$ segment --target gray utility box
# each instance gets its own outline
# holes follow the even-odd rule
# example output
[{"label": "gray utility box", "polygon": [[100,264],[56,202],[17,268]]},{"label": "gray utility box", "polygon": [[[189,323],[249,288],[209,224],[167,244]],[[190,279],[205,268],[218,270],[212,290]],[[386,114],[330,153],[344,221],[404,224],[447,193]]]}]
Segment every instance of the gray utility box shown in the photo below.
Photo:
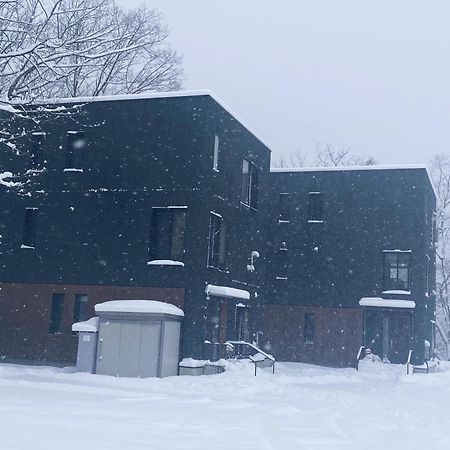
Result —
[{"label": "gray utility box", "polygon": [[181,322],[184,315],[182,310],[171,304],[149,300],[116,300],[95,305],[95,309],[99,317],[99,331],[96,364],[96,373],[100,374],[127,377],[164,377],[178,374]]},{"label": "gray utility box", "polygon": [[83,372],[94,373],[95,369],[97,344],[99,321],[98,316],[85,321],[76,323],[72,325],[72,331],[78,333],[78,347],[76,368],[78,372]]}]

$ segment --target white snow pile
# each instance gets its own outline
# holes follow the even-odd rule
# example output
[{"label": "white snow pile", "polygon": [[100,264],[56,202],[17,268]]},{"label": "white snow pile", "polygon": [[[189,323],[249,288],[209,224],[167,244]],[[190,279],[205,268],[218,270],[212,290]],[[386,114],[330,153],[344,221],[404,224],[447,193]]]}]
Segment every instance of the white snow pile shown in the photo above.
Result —
[{"label": "white snow pile", "polygon": [[[63,369],[0,364],[0,446],[2,450],[76,450],[85,449],[108,450],[227,450],[232,449],[253,450],[340,449],[344,450],[369,449],[450,449],[450,434],[448,430],[448,406],[450,402],[450,372],[406,376],[402,370],[394,373],[382,370],[331,369],[292,363],[277,363],[275,376],[270,369],[259,370],[255,378],[253,363],[247,362],[236,366],[220,375],[171,377],[163,379],[131,379],[76,373]],[[371,364],[376,367],[389,365]]]}]

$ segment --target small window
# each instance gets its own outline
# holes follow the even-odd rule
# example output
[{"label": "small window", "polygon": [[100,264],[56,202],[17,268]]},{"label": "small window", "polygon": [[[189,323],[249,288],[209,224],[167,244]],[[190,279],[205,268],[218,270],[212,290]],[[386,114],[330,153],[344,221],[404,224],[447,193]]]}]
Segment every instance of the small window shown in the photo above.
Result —
[{"label": "small window", "polygon": [[83,151],[86,146],[86,140],[84,132],[70,131],[67,134],[66,154],[65,165],[65,170],[68,171],[73,170],[82,171],[82,167]]},{"label": "small window", "polygon": [[410,291],[410,271],[411,253],[403,251],[396,251],[390,252],[384,252],[384,290],[401,290]]},{"label": "small window", "polygon": [[427,253],[426,256],[426,294],[427,298],[429,296],[431,291],[430,278],[430,271],[431,259]]},{"label": "small window", "polygon": [[437,242],[437,230],[436,225],[437,227],[436,220],[436,213],[437,212],[433,211],[432,215],[432,219],[431,238],[431,242],[432,246],[435,246]]},{"label": "small window", "polygon": [[43,149],[46,137],[46,133],[42,132],[33,132],[31,136],[31,163],[33,169],[40,169],[44,166]]},{"label": "small window", "polygon": [[87,318],[87,314],[88,296],[85,294],[76,294],[75,297],[73,315],[73,323],[76,323],[81,321],[85,321]]},{"label": "small window", "polygon": [[288,273],[288,251],[285,242],[282,242],[280,247],[278,251],[277,260],[277,279],[279,279],[283,280],[287,279]]},{"label": "small window", "polygon": [[281,193],[279,196],[279,221],[282,222],[288,222],[290,219],[290,197],[288,193]]},{"label": "small window", "polygon": [[209,237],[208,256],[208,261],[207,263],[208,267],[212,267],[226,269],[227,265],[227,231],[226,224],[222,217],[218,214],[211,212],[210,217]]},{"label": "small window", "polygon": [[33,207],[25,208],[25,212],[23,228],[22,248],[34,248],[36,241],[37,217],[38,209]]},{"label": "small window", "polygon": [[217,171],[218,173],[219,169],[219,137],[216,135],[215,134],[214,145],[213,165],[213,170]]},{"label": "small window", "polygon": [[257,168],[254,164],[250,162],[246,159],[243,159],[242,170],[242,184],[241,199],[242,203],[257,210],[258,196],[259,172]]},{"label": "small window", "polygon": [[52,297],[51,313],[49,330],[49,334],[60,334],[61,332],[62,323],[63,319],[64,307],[65,294],[61,293],[55,293]]},{"label": "small window", "polygon": [[150,260],[169,260],[182,262],[184,258],[184,242],[185,224],[186,208],[182,207],[156,207],[152,209],[152,214],[150,234],[149,256]]},{"label": "small window", "polygon": [[323,197],[322,193],[318,192],[310,192],[308,195],[308,222],[323,222]]},{"label": "small window", "polygon": [[304,343],[310,344],[314,343],[315,331],[315,314],[313,313],[307,313],[304,317]]}]

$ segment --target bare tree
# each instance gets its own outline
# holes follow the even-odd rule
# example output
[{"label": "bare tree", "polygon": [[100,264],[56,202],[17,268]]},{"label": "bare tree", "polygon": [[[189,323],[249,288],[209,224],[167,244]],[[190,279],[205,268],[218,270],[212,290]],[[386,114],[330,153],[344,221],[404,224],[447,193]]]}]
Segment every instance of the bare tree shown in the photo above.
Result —
[{"label": "bare tree", "polygon": [[330,144],[326,144],[323,146],[317,143],[316,148],[316,160],[318,166],[328,167],[349,166],[376,165],[376,160],[372,157],[364,157],[366,156],[352,154],[348,147],[344,147],[337,149]]},{"label": "bare tree", "polygon": [[282,154],[278,156],[272,160],[272,166],[278,168],[301,167],[305,167],[307,159],[307,154],[303,153],[301,150],[297,150],[295,153],[291,154],[287,157]]},{"label": "bare tree", "polygon": [[443,330],[444,338],[448,342],[450,335],[450,229],[450,157],[446,155],[441,154],[435,156],[431,162],[431,176],[434,186],[437,199],[436,212],[436,232],[437,236],[436,255],[436,262],[437,290],[436,295],[437,305],[437,318],[439,331]]},{"label": "bare tree", "polygon": [[[349,148],[345,147],[337,149],[330,144],[321,145],[317,143],[315,151],[315,159],[312,165],[320,167],[356,166],[374,165],[377,164],[375,158],[352,154]],[[308,158],[308,154],[298,151],[288,157],[281,155],[276,158],[272,161],[272,166],[278,168],[284,168],[303,167],[307,165]]]},{"label": "bare tree", "polygon": [[168,30],[161,22],[161,15],[156,11],[142,7],[125,11],[119,8],[113,0],[0,0],[0,96],[5,106],[17,101],[32,101],[38,98],[82,96],[90,97],[103,94],[136,93],[147,91],[162,91],[179,89],[181,85],[181,57],[167,44]]},{"label": "bare tree", "polygon": [[14,142],[24,134],[23,127],[14,125],[14,118],[29,119],[39,124],[45,117],[70,112],[59,107],[29,108],[33,103],[42,102],[49,98],[81,96],[89,98],[104,94],[120,94],[175,90],[181,88],[181,57],[167,44],[168,30],[162,23],[160,14],[156,11],[142,7],[125,11],[119,8],[113,0],[0,0],[0,109],[2,123],[9,122],[0,129],[0,142],[14,149]]}]

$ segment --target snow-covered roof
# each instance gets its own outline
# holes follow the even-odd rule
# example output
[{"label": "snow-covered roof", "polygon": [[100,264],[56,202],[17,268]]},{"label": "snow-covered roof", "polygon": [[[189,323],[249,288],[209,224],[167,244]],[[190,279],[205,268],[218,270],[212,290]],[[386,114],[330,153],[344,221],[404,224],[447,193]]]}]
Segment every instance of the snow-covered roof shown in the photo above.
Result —
[{"label": "snow-covered roof", "polygon": [[262,138],[256,133],[218,97],[209,90],[194,90],[192,91],[155,92],[148,93],[132,94],[113,95],[90,97],[57,98],[43,99],[37,104],[44,105],[55,105],[74,104],[98,102],[115,101],[138,100],[174,98],[185,97],[208,96],[210,97],[232,116],[257,139],[270,150],[271,146]]},{"label": "snow-covered roof", "polygon": [[183,317],[184,313],[181,309],[171,304],[163,302],[151,300],[115,300],[101,303],[95,305],[95,312],[114,312],[160,314],[168,314]]},{"label": "snow-covered roof", "polygon": [[220,297],[233,298],[248,300],[250,299],[250,294],[248,291],[229,287],[224,286],[220,286],[208,284],[206,287],[205,291],[207,295],[220,296]]},{"label": "snow-covered roof", "polygon": [[72,326],[72,331],[77,332],[97,332],[99,328],[99,317],[94,317],[90,319],[89,320],[75,323]]},{"label": "snow-covered roof", "polygon": [[389,299],[385,299],[377,297],[365,297],[360,300],[359,303],[360,306],[372,307],[393,308],[401,308],[414,309],[416,305],[414,301],[408,300]]},{"label": "snow-covered roof", "polygon": [[274,173],[297,172],[317,172],[340,171],[342,172],[347,171],[362,171],[385,170],[394,170],[417,169],[427,169],[426,165],[422,164],[406,164],[404,165],[376,165],[354,166],[320,167],[310,167],[288,168],[271,168],[270,171]]}]

